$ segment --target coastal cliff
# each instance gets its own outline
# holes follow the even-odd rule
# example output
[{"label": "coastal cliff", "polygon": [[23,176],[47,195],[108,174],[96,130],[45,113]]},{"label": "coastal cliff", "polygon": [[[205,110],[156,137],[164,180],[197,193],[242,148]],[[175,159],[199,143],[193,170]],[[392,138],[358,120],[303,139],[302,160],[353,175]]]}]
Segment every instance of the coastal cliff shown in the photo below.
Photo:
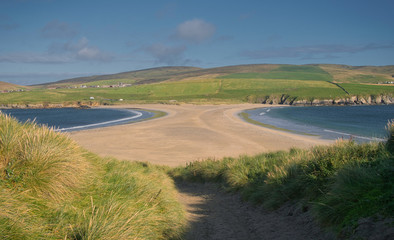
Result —
[{"label": "coastal cliff", "polygon": [[390,104],[394,104],[394,97],[387,95],[381,95],[377,96],[373,95],[365,97],[353,96],[345,98],[327,99],[318,99],[314,98],[308,99],[299,99],[296,97],[294,97],[284,94],[280,96],[266,96],[262,98],[256,97],[248,97],[248,101],[250,102],[266,104],[277,104],[297,106],[312,105],[318,106],[345,105],[373,105]]}]

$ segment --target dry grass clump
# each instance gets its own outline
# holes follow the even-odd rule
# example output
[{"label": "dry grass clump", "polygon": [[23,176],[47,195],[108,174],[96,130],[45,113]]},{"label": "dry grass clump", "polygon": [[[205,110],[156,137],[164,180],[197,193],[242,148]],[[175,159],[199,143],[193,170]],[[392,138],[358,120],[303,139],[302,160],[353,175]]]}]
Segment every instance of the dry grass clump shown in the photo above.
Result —
[{"label": "dry grass clump", "polygon": [[175,188],[171,179],[159,168],[141,163],[122,162],[117,160],[103,159],[82,149],[78,145],[65,135],[30,122],[21,124],[11,117],[0,114],[0,239],[176,239],[181,238],[185,224],[185,219],[183,209],[177,201]]},{"label": "dry grass clump", "polygon": [[70,194],[74,188],[83,185],[90,164],[82,157],[80,147],[70,139],[61,134],[44,127],[40,127],[33,123],[27,122],[21,125],[17,121],[6,115],[0,115],[0,177],[15,189],[22,191],[28,190],[29,194],[36,195],[58,201],[62,200]]},{"label": "dry grass clump", "polygon": [[69,234],[74,239],[180,239],[183,232],[185,224],[184,212],[176,197],[176,191],[172,180],[162,171],[153,166],[145,163],[137,163],[123,162],[115,160],[109,160],[102,163],[105,170],[104,174],[99,176],[91,190],[93,194],[89,199],[89,205],[84,206],[83,211],[79,213],[77,221],[71,225]]}]

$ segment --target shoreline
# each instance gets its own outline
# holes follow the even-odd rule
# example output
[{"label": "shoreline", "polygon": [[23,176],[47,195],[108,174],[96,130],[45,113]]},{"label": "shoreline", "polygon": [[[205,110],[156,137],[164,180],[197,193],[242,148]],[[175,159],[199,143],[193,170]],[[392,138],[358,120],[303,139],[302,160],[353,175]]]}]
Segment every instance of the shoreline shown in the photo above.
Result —
[{"label": "shoreline", "polygon": [[[281,106],[280,109],[275,109],[276,114],[269,110],[274,109],[268,106],[260,108],[247,110],[240,116],[250,123],[302,135],[319,136],[323,139],[333,140],[340,139],[352,139],[358,143],[362,143],[374,141],[384,141],[386,134],[385,128],[388,122],[382,119],[390,120],[390,113],[393,105],[381,105],[377,106],[363,105],[350,105],[346,106],[303,106],[299,107]],[[357,125],[351,125],[351,119],[361,112],[364,118],[374,118],[374,123],[358,121]],[[319,111],[331,111],[332,108],[336,110],[327,116],[323,114],[319,117],[315,118],[312,116],[308,116],[312,118],[301,117],[300,111],[306,114],[310,113],[320,114]],[[328,123],[337,122],[337,124],[319,124],[325,121]],[[380,114],[371,112],[371,108],[375,111],[379,111]],[[339,110],[346,112],[336,115]],[[347,128],[340,127],[347,123]],[[290,114],[298,117],[291,118]],[[347,110],[340,110],[341,107]],[[288,114],[278,114],[284,112]],[[367,131],[364,129],[374,129]],[[348,118],[342,118],[343,115]],[[309,119],[315,119],[313,122]],[[335,118],[329,116],[337,116]],[[359,131],[363,128],[363,131]],[[317,109],[316,111],[312,109]]]},{"label": "shoreline", "polygon": [[209,158],[214,159],[220,159],[224,157],[237,157],[241,155],[252,155],[271,151],[288,150],[293,147],[300,148],[308,148],[312,146],[329,144],[335,141],[320,139],[316,137],[300,135],[257,126],[242,120],[237,114],[244,110],[265,106],[261,104],[206,105],[193,105],[189,104],[175,105],[151,104],[132,104],[134,105],[107,106],[103,108],[140,108],[150,110],[167,111],[167,115],[163,117],[135,123],[67,133],[71,138],[87,149],[102,156],[113,157],[124,160],[148,162],[159,165],[176,166],[184,165],[191,162]]},{"label": "shoreline", "polygon": [[[317,99],[311,100],[285,101],[282,102],[275,98],[275,99],[266,98],[260,102],[253,103],[247,102],[235,104],[237,105],[244,104],[251,104],[260,105],[261,107],[268,106],[272,107],[281,106],[292,106],[296,107],[309,106],[339,106],[337,107],[346,106],[371,106],[390,105],[394,105],[394,98],[384,96],[376,100],[376,99],[359,100],[358,98],[354,97],[344,99],[334,100],[331,99],[327,100],[321,100]],[[101,104],[97,102],[89,102],[78,104],[53,103],[45,104],[41,103],[31,104],[1,104],[0,109],[41,109],[64,108],[98,108],[96,107],[124,108],[121,106],[137,105],[189,105],[202,105],[198,103],[177,102],[176,104],[171,104],[170,101],[167,103],[137,103],[113,104],[112,105],[106,104]],[[202,104],[205,105],[219,105],[223,104],[228,105],[235,105],[234,103],[219,103],[211,102],[213,103]]]},{"label": "shoreline", "polygon": [[[32,121],[31,119],[37,119],[33,120],[40,125],[47,126],[55,131],[62,132],[67,132],[88,130],[98,128],[102,128],[120,125],[130,124],[161,117],[167,114],[165,112],[149,110],[141,108],[108,108],[97,107],[93,108],[85,108],[92,111],[95,117],[83,116],[79,116],[78,113],[80,108],[56,108],[28,109],[0,109],[0,113],[9,114],[21,122]],[[113,116],[108,118],[100,119],[100,115],[94,114],[96,110],[107,116]],[[72,117],[74,113],[78,115],[77,118],[85,121],[75,121],[72,118],[68,119],[67,115]],[[47,115],[56,116],[59,122],[51,118],[47,121],[45,120]],[[25,111],[29,111],[27,115],[23,114]],[[67,121],[60,121],[65,118]],[[71,124],[67,124],[67,122],[72,122]]]}]

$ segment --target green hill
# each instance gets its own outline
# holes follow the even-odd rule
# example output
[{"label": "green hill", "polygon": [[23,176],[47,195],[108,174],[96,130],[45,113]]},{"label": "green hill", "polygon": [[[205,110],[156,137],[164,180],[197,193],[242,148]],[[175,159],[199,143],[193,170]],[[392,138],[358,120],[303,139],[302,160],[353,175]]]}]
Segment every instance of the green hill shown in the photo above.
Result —
[{"label": "green hill", "polygon": [[231,78],[252,78],[275,79],[312,80],[336,81],[337,82],[376,83],[390,81],[394,81],[394,66],[358,66],[336,65],[321,64],[303,65],[286,65],[264,64],[252,64],[250,65],[241,65],[212,68],[205,69],[193,67],[161,67],[113,74],[84,77],[63,80],[55,82],[38,85],[44,87],[69,86],[79,84],[92,85],[117,83],[121,81],[125,83],[142,84],[147,84],[165,81],[177,81],[191,78],[201,77],[211,78],[213,74],[217,77],[221,77],[232,74]]},{"label": "green hill", "polygon": [[96,105],[117,103],[120,98],[123,103],[160,103],[172,101],[195,103],[239,103],[243,102],[262,103],[296,104],[369,103],[392,103],[394,92],[394,66],[371,67],[373,66],[358,67],[341,65],[289,65],[257,64],[255,65],[242,65],[203,69],[191,67],[164,67],[114,74],[70,79],[36,86],[34,90],[27,93],[20,93],[4,94],[0,100],[1,105],[20,104],[55,103],[74,105],[80,103]]},{"label": "green hill", "polygon": [[191,67],[161,67],[157,68],[148,69],[133,71],[125,72],[114,74],[91,76],[87,77],[83,77],[68,79],[50,83],[41,84],[35,86],[50,87],[66,86],[75,85],[86,84],[90,85],[109,84],[117,83],[121,82],[128,83],[140,83],[138,84],[148,83],[159,82],[167,80],[172,77],[177,75],[186,74],[193,71],[199,70],[201,68]]},{"label": "green hill", "polygon": [[10,83],[0,81],[0,92],[3,91],[10,91],[22,89],[28,89],[28,87],[24,86],[22,86]]}]

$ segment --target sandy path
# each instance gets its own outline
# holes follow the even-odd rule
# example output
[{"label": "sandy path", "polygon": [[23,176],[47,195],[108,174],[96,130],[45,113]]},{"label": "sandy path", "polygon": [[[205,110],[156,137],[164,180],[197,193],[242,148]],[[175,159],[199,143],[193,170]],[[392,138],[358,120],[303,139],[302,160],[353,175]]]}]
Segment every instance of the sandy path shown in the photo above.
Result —
[{"label": "sandy path", "polygon": [[273,130],[253,125],[242,121],[236,114],[241,110],[259,107],[264,105],[245,104],[235,105],[129,105],[119,106],[123,108],[140,108],[165,111],[169,114],[162,118],[131,124],[69,133],[70,136],[85,148],[102,156],[111,156],[124,160],[147,161],[152,163],[173,166],[183,165],[189,162],[209,158],[221,158],[227,156],[236,157],[243,154],[255,154],[275,150],[286,150],[292,147],[306,148],[318,144],[325,144],[329,142],[320,140],[315,137],[301,136]]},{"label": "sandy path", "polygon": [[[70,133],[71,137],[87,149],[102,156],[112,156],[119,159],[143,161],[172,166],[184,165],[186,163],[207,158],[221,158],[227,156],[237,157],[242,154],[256,154],[262,152],[276,150],[285,150],[295,146],[303,148],[318,144],[325,144],[329,142],[312,137],[302,136],[273,130],[250,124],[243,121],[237,116],[238,111],[264,106],[260,105],[245,104],[243,105],[211,105],[207,106],[193,105],[139,105],[121,106],[125,108],[140,108],[165,111],[168,115],[162,118],[126,125],[116,126]],[[190,224],[190,230],[187,234],[186,239],[327,239],[314,224],[310,217],[304,214],[296,217],[293,210],[285,208],[279,211],[268,212],[241,201],[239,196],[220,192],[213,184],[178,183],[179,199],[187,211],[187,217]]]},{"label": "sandy path", "polygon": [[211,184],[187,183],[182,183],[176,184],[179,191],[179,199],[185,205],[190,228],[185,237],[188,240],[199,240],[224,239],[241,240],[248,239],[252,240],[256,239],[279,240],[303,240],[334,239],[333,235],[322,232],[320,228],[314,222],[309,214],[293,207],[287,206],[275,211],[269,212],[241,201],[239,195],[235,195],[221,192],[215,185]]}]

